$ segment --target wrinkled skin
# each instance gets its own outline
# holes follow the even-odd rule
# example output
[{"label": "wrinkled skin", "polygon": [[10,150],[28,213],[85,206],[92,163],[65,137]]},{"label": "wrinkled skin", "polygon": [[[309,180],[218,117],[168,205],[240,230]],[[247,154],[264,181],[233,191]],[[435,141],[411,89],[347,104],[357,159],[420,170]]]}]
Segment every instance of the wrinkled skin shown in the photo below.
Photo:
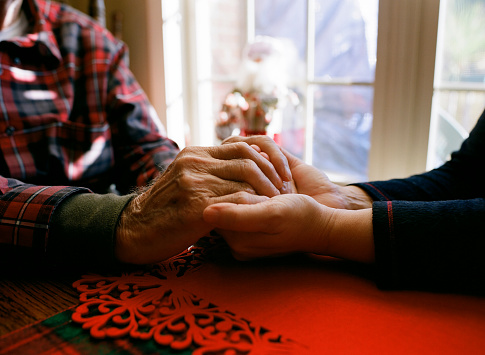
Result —
[{"label": "wrinkled skin", "polygon": [[[127,263],[142,264],[157,262],[170,257],[184,250],[211,231],[212,226],[203,220],[202,213],[206,207],[217,202],[252,203],[260,201],[259,195],[270,197],[279,195],[284,186],[283,179],[290,180],[291,176],[287,160],[275,143],[264,138],[252,137],[246,142],[238,139],[233,142],[229,141],[218,147],[189,147],[183,150],[163,174],[144,192],[133,199],[122,213],[120,225],[117,230],[115,254],[119,261]],[[260,154],[262,148],[268,156]]]}]

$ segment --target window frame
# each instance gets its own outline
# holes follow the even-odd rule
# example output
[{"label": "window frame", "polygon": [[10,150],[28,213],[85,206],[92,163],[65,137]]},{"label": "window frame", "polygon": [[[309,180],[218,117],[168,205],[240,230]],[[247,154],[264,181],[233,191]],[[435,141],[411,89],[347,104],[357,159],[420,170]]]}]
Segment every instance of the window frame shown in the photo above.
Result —
[{"label": "window frame", "polygon": [[[425,171],[426,165],[431,117],[432,100],[440,0],[409,0],[403,1],[379,0],[377,56],[376,71],[374,85],[374,97],[373,120],[369,158],[369,180],[408,176]],[[185,120],[167,115],[166,120],[167,131],[169,138],[175,126],[184,131],[186,125],[191,131],[191,145],[210,145],[214,140],[212,117],[201,116],[198,108],[201,103],[198,87],[198,66],[200,66],[195,38],[197,1],[191,0],[180,0],[182,21],[183,64],[183,96]],[[306,160],[311,162],[312,140],[311,131],[306,129]],[[247,28],[251,28],[251,11],[254,11],[254,0],[247,0]],[[313,123],[313,108],[308,104],[306,125],[310,128]],[[247,33],[248,39],[254,38],[254,34],[250,29]],[[311,94],[312,86],[309,81],[307,95]],[[178,142],[181,147],[185,147],[185,142]],[[191,105],[194,101],[199,104]],[[310,4],[308,11],[312,11]],[[363,83],[352,83],[358,85]]]},{"label": "window frame", "polygon": [[425,171],[427,158],[431,116],[440,1],[434,0],[414,0],[404,1],[380,0],[379,4],[377,58],[374,99],[374,111],[369,158],[369,180],[404,177]]}]

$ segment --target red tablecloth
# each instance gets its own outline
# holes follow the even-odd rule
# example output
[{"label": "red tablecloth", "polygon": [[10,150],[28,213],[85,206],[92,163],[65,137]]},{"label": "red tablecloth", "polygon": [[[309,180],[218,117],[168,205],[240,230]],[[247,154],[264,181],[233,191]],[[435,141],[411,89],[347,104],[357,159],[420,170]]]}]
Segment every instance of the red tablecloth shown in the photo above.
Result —
[{"label": "red tablecloth", "polygon": [[485,299],[480,297],[412,291],[384,291],[377,289],[373,281],[360,274],[358,265],[320,257],[287,261],[227,265],[207,264],[191,282],[191,287],[199,296],[228,309],[277,333],[282,334],[304,345],[313,354],[470,354],[485,353]]},{"label": "red tablecloth", "polygon": [[0,339],[0,355],[7,348],[15,352],[36,349],[67,349],[74,353],[89,353],[90,349],[100,353],[147,353],[154,352],[206,354],[379,354],[476,354],[485,352],[485,298],[458,294],[443,294],[415,291],[384,291],[377,289],[372,279],[372,270],[368,267],[331,258],[312,256],[302,256],[245,263],[232,260],[223,246],[206,245],[182,254],[148,269],[127,272],[120,275],[87,275],[73,285],[80,293],[80,305],[74,309]]}]

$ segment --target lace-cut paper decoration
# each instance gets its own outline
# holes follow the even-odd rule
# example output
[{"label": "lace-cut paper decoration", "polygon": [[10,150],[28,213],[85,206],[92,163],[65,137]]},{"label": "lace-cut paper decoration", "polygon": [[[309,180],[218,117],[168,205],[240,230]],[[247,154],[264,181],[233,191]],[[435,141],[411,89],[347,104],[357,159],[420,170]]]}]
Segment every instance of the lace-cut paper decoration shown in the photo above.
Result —
[{"label": "lace-cut paper decoration", "polygon": [[184,281],[184,276],[188,275],[203,266],[207,248],[194,247],[189,250],[161,263],[154,265],[150,270],[133,272],[111,277],[96,275],[87,275],[73,284],[80,294],[81,305],[77,307],[72,317],[73,321],[80,323],[84,329],[89,329],[91,336],[98,339],[115,338],[126,336],[140,340],[154,339],[158,344],[177,350],[193,349],[193,354],[265,354],[298,353],[296,343],[244,319],[205,300],[198,297],[188,289],[190,283]]}]

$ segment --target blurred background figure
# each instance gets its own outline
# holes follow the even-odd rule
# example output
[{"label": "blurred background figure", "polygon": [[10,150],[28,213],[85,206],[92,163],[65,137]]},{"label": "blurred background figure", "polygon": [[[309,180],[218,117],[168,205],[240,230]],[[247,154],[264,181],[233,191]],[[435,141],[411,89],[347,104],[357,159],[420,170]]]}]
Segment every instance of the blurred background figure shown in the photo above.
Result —
[{"label": "blurred background figure", "polygon": [[297,71],[298,65],[296,48],[290,40],[274,38],[267,36],[257,36],[254,41],[248,44],[244,49],[235,87],[225,98],[216,123],[217,138],[222,140],[232,135],[248,136],[253,135],[268,135],[280,143],[281,126],[285,115],[291,115],[300,104],[300,98],[294,89],[299,75]]},{"label": "blurred background figure", "polygon": [[[276,0],[255,1],[255,16],[254,20],[255,38],[245,46],[237,74],[234,89],[223,100],[216,124],[217,138],[222,139],[230,135],[267,134],[296,156],[303,158],[306,138],[305,125],[312,124],[312,164],[332,175],[344,175],[346,180],[361,180],[367,178],[368,155],[370,147],[370,133],[372,125],[373,85],[375,71],[377,0],[315,1],[313,64],[311,68],[304,67],[308,56],[306,1]],[[312,122],[305,122],[306,111],[307,95],[311,95]],[[310,92],[301,84],[311,74],[313,78]],[[365,85],[346,85],[351,82],[366,83]]]}]

